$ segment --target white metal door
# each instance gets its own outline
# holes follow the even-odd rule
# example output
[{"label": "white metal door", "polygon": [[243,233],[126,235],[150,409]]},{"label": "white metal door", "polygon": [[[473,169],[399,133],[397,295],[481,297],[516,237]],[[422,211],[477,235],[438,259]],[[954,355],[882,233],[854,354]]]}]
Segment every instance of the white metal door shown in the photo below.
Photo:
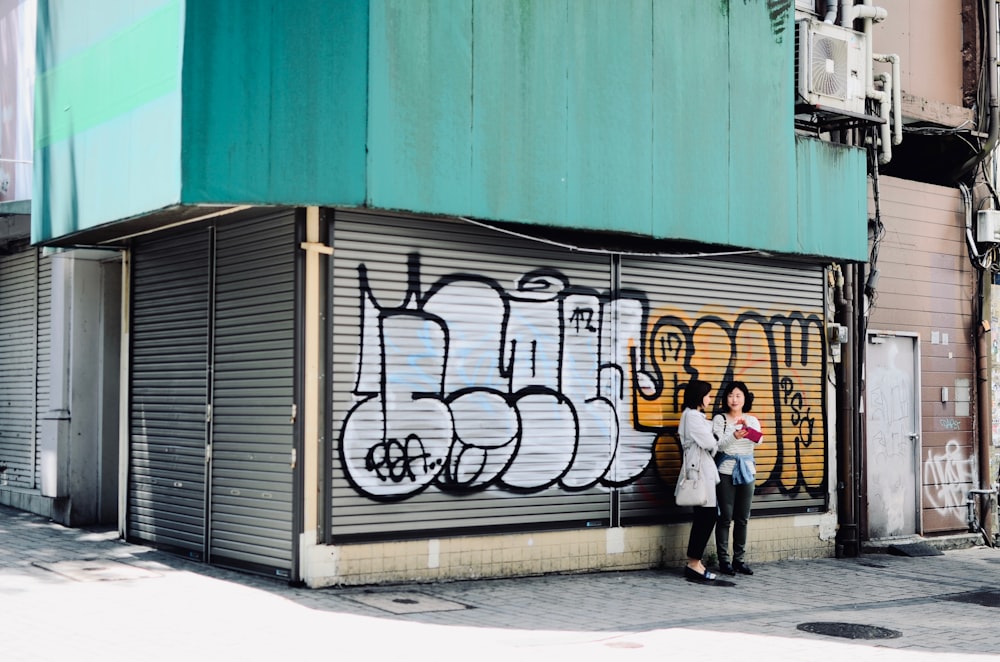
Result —
[{"label": "white metal door", "polygon": [[866,373],[867,485],[868,533],[871,539],[901,537],[918,533],[919,526],[917,489],[919,472],[920,421],[917,404],[919,400],[919,366],[918,337],[911,335],[870,332],[867,339]]}]

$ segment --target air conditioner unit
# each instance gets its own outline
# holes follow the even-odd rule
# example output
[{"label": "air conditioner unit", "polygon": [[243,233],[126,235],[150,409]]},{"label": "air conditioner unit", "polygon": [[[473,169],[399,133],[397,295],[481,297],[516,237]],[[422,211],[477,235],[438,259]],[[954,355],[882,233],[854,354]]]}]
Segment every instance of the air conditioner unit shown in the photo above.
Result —
[{"label": "air conditioner unit", "polygon": [[825,23],[814,19],[806,19],[798,22],[796,34],[796,81],[797,103],[820,107],[827,111],[844,111],[848,113],[865,114],[866,52],[864,34],[837,25]]}]

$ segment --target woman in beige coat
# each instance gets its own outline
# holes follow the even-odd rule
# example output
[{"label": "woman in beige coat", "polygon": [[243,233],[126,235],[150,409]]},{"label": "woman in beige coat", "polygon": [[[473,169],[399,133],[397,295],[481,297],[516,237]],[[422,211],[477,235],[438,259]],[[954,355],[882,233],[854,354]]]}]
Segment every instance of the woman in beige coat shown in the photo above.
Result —
[{"label": "woman in beige coat", "polygon": [[704,413],[711,408],[711,383],[699,380],[691,380],[685,389],[682,413],[678,429],[681,445],[686,454],[695,453],[700,460],[701,479],[705,489],[705,503],[700,506],[693,506],[693,519],[687,549],[688,561],[683,573],[690,581],[705,582],[715,581],[717,575],[707,570],[702,560],[707,543],[716,524],[717,514],[716,486],[720,480],[718,471],[712,456],[718,448],[718,443],[712,431],[712,424]]}]

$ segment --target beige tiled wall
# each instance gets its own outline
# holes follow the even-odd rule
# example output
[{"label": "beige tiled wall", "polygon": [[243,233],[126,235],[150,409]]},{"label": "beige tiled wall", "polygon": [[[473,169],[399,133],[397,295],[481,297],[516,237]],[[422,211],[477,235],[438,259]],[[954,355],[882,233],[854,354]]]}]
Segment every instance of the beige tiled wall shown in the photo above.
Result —
[{"label": "beige tiled wall", "polygon": [[[678,566],[684,562],[689,524],[604,529],[585,529],[525,534],[444,538],[439,539],[312,547],[303,566],[304,579],[309,586],[352,585],[522,576],[549,573],[639,569]],[[751,520],[748,562],[762,562],[790,558],[816,558],[833,556],[833,515],[811,515],[758,518]],[[706,560],[714,560],[714,538],[706,551]]]}]

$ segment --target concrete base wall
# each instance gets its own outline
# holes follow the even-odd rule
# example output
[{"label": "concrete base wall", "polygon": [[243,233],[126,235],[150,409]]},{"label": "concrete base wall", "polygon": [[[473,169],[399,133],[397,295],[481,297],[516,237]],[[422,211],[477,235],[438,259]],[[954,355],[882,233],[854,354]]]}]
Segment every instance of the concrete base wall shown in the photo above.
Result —
[{"label": "concrete base wall", "polygon": [[[312,588],[335,585],[358,585],[510,577],[542,574],[644,569],[660,567],[680,567],[684,562],[690,524],[684,524],[603,529],[589,529],[509,535],[461,537],[342,545],[303,545],[302,580]],[[748,563],[794,558],[822,558],[834,556],[835,514],[765,517],[750,520]],[[715,557],[713,536],[706,550],[706,562],[713,563]]]},{"label": "concrete base wall", "polygon": [[38,491],[20,490],[0,487],[0,504],[39,515],[64,524],[68,499],[43,496]]}]

